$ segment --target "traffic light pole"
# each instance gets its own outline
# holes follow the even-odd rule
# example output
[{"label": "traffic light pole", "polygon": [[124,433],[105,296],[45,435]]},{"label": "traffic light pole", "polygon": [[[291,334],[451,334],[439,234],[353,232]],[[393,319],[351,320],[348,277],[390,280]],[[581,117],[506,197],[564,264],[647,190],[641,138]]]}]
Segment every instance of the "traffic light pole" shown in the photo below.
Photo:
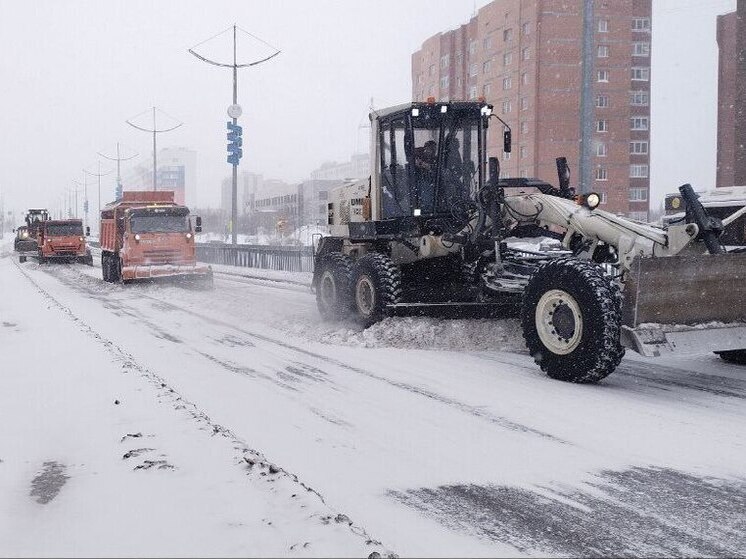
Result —
[{"label": "traffic light pole", "polygon": [[[232,166],[231,220],[230,219],[231,241],[233,245],[237,244],[238,202],[237,190],[238,164],[242,155],[241,144],[241,129],[237,122],[242,110],[238,104],[237,85],[237,72],[239,68],[255,66],[278,55],[280,51],[262,40],[234,24],[232,28],[233,36],[233,64],[220,63],[209,59],[197,53],[194,49],[198,46],[228,31],[227,29],[189,49],[188,52],[204,62],[221,67],[232,68],[233,80],[233,102],[228,112],[232,120],[229,124],[228,144],[228,161]],[[236,34],[238,29],[276,51],[265,58],[250,63],[242,64],[237,64],[237,39]]]}]

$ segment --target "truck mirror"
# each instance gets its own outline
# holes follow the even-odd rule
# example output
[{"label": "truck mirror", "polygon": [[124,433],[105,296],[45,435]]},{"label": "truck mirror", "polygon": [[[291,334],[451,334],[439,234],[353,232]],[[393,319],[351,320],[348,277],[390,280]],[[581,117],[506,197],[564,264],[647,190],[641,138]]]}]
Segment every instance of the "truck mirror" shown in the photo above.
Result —
[{"label": "truck mirror", "polygon": [[506,153],[510,153],[512,149],[512,133],[510,129],[504,131],[503,137],[504,141],[504,146],[503,151]]},{"label": "truck mirror", "polygon": [[202,220],[201,216],[196,216],[195,219],[195,232],[198,233],[202,232]]},{"label": "truck mirror", "polygon": [[90,226],[86,226],[85,230],[85,234],[86,236],[90,236]]}]

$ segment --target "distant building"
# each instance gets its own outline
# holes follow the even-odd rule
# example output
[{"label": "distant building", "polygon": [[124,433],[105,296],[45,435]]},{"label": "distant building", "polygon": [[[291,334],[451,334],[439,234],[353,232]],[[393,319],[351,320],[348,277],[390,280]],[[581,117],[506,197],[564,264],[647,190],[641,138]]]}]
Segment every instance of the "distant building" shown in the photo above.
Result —
[{"label": "distant building", "polygon": [[347,179],[356,179],[368,177],[370,174],[370,159],[368,154],[354,154],[349,161],[341,163],[333,162],[327,162],[311,173],[311,180],[334,180],[341,181]]},{"label": "distant building", "polygon": [[[514,152],[504,155],[501,164],[506,175],[542,178],[556,183],[555,157],[566,156],[577,173],[580,156],[580,106],[582,75],[583,0],[494,0],[481,8],[471,20],[455,29],[439,33],[427,39],[411,58],[413,100],[475,100],[481,97],[493,105],[496,113],[512,127]],[[593,189],[602,195],[604,209],[643,220],[648,219],[650,162],[651,0],[614,0],[594,3],[594,82]],[[494,125],[488,135],[488,152],[492,155],[502,154],[502,130]]]},{"label": "distant building", "polygon": [[[179,204],[196,205],[197,201],[196,151],[182,147],[160,148],[157,159],[158,169],[156,176],[156,182],[158,190],[171,190],[175,192],[175,199]],[[122,174],[123,190],[151,190],[153,186],[153,179],[152,154],[149,162],[135,165]]]},{"label": "distant building", "polygon": [[304,182],[299,186],[300,200],[300,223],[303,225],[326,225],[328,220],[328,205],[329,191],[342,185],[345,182],[341,180],[316,180],[312,179]]},{"label": "distant building", "polygon": [[717,38],[719,54],[718,83],[718,122],[717,145],[717,165],[716,186],[723,187],[746,184],[746,24],[746,1],[738,0],[737,11],[717,17]]}]

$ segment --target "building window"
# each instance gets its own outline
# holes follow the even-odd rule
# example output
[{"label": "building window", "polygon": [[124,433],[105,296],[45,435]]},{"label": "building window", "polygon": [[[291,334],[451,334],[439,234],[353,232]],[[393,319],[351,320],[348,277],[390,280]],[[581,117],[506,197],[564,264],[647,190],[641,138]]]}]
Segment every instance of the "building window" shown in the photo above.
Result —
[{"label": "building window", "polygon": [[510,160],[511,156],[511,153],[509,152],[503,152],[503,160]]},{"label": "building window", "polygon": [[600,193],[601,197],[601,204],[606,204],[607,202],[607,194],[606,192],[602,192]]},{"label": "building window", "polygon": [[525,134],[528,133],[529,130],[528,123],[527,121],[522,121],[520,125],[520,129],[521,133]]},{"label": "building window", "polygon": [[522,24],[522,33],[525,37],[526,36],[530,34],[530,23],[526,22]]},{"label": "building window", "polygon": [[512,88],[512,79],[511,77],[507,77],[503,79],[503,90],[508,90]]},{"label": "building window", "polygon": [[642,18],[633,18],[632,23],[632,31],[641,32],[650,32],[651,26],[650,18],[646,17]]},{"label": "building window", "polygon": [[504,66],[509,66],[512,62],[512,52],[508,52],[503,55],[503,62]]},{"label": "building window", "polygon": [[608,121],[604,119],[597,121],[597,125],[596,130],[598,132],[608,132]]},{"label": "building window", "polygon": [[476,99],[477,95],[477,87],[474,85],[469,87],[469,99],[471,100]]},{"label": "building window", "polygon": [[440,64],[441,69],[443,69],[448,68],[448,67],[450,63],[450,54],[446,54],[442,56],[441,55]]},{"label": "building window", "polygon": [[503,30],[503,40],[506,42],[511,41],[513,37],[513,32],[512,28],[508,28]]},{"label": "building window", "polygon": [[432,76],[435,74],[435,65],[430,65],[429,70],[429,75]]},{"label": "building window", "polygon": [[477,46],[477,42],[473,40],[469,42],[469,52],[470,54],[474,54],[476,52]]},{"label": "building window", "polygon": [[520,146],[520,157],[521,159],[525,159],[527,156],[527,150],[526,146]]},{"label": "building window", "polygon": [[463,82],[461,77],[457,77],[456,83],[456,87],[460,90],[462,86]]},{"label": "building window", "polygon": [[633,106],[649,106],[649,95],[647,91],[634,91],[630,93],[630,104]]},{"label": "building window", "polygon": [[650,43],[646,42],[633,42],[633,56],[642,57],[650,57]]},{"label": "building window", "polygon": [[634,117],[630,119],[631,125],[631,130],[636,131],[644,131],[649,130],[649,117]]},{"label": "building window", "polygon": [[596,167],[595,179],[598,181],[607,181],[608,179],[607,169],[602,167],[598,167],[597,169]]},{"label": "building window", "polygon": [[512,105],[510,100],[507,100],[502,102],[502,112],[503,114],[507,114],[511,112],[512,110]]},{"label": "building window", "polygon": [[483,95],[484,97],[488,97],[490,94],[491,88],[490,84],[485,84],[483,87]]},{"label": "building window", "polygon": [[629,191],[629,201],[636,201],[634,202],[643,201],[647,201],[648,197],[647,188],[632,187]]},{"label": "building window", "polygon": [[608,83],[609,81],[609,71],[607,70],[598,70],[597,73],[597,81],[601,83]]},{"label": "building window", "polygon": [[648,154],[648,141],[631,141],[630,144],[630,154],[635,155],[643,155]]},{"label": "building window", "polygon": [[596,100],[596,107],[599,108],[608,108],[609,106],[609,97],[606,95],[597,95]]},{"label": "building window", "polygon": [[521,81],[522,85],[527,85],[528,83],[528,74],[527,72],[523,72],[521,75]]},{"label": "building window", "polygon": [[435,92],[434,90],[434,86],[430,86],[428,89],[428,95],[429,97],[433,97]]},{"label": "building window", "polygon": [[462,64],[463,60],[463,55],[461,52],[457,52],[455,58],[456,64],[459,68]]},{"label": "building window", "polygon": [[476,76],[478,73],[478,65],[476,64],[471,64],[470,67],[470,76]]},{"label": "building window", "polygon": [[487,74],[490,72],[491,68],[491,61],[487,60],[489,61],[484,62],[482,67],[483,73],[483,74]]},{"label": "building window", "polygon": [[634,164],[630,166],[630,178],[648,178],[649,170],[649,165]]},{"label": "building window", "polygon": [[528,178],[528,170],[526,169],[522,169],[521,172],[521,177],[526,178]]},{"label": "building window", "polygon": [[650,67],[631,67],[631,79],[634,81],[649,81],[650,71]]},{"label": "building window", "polygon": [[600,58],[608,58],[609,56],[610,49],[608,45],[599,45],[597,48],[597,57]]},{"label": "building window", "polygon": [[648,220],[648,213],[644,211],[632,211],[634,212],[629,212],[629,217],[633,220],[639,221],[642,222],[647,222]]},{"label": "building window", "polygon": [[441,90],[447,90],[449,86],[449,76],[445,76],[441,77],[440,82],[440,86]]},{"label": "building window", "polygon": [[527,110],[528,108],[528,99],[527,97],[523,97],[522,99],[521,97],[520,104],[521,110]]},{"label": "building window", "polygon": [[598,142],[596,146],[596,155],[599,157],[606,157],[608,152],[607,151],[607,145],[602,142]]},{"label": "building window", "polygon": [[608,20],[602,19],[601,18],[598,22],[598,32],[601,33],[607,33],[608,31]]},{"label": "building window", "polygon": [[530,49],[527,47],[526,47],[522,49],[522,60],[529,60],[530,58]]},{"label": "building window", "polygon": [[483,48],[486,52],[492,48],[492,40],[491,35],[490,37],[486,37],[483,41]]}]

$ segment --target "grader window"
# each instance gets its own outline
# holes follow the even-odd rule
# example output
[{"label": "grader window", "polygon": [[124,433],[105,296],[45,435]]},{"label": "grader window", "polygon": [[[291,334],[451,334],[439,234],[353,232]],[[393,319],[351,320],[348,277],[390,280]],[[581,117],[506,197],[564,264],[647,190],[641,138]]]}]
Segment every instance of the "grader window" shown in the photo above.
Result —
[{"label": "grader window", "polygon": [[382,209],[384,218],[391,218],[411,215],[412,206],[410,198],[409,172],[405,144],[405,136],[406,132],[404,119],[399,119],[382,125],[380,138],[382,159],[381,164],[382,196]]}]

